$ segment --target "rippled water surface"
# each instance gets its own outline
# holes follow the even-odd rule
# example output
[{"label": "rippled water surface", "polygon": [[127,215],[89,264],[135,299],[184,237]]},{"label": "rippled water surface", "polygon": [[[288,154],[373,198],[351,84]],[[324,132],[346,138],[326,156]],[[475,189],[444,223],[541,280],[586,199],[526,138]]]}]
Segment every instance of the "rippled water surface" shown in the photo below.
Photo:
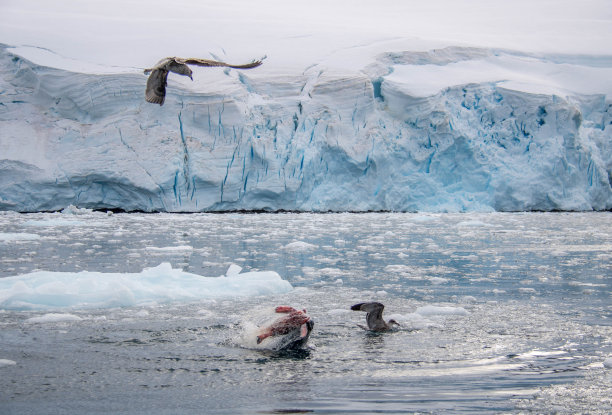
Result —
[{"label": "rippled water surface", "polygon": [[[76,214],[32,214],[0,213],[0,278],[26,274],[36,270],[75,272],[132,273],[167,262],[190,273],[211,277],[223,275],[232,263],[248,271],[275,271],[295,288],[288,293],[264,296],[208,299],[194,302],[151,303],[139,307],[0,311],[0,412],[9,414],[48,413],[169,413],[249,414],[254,413],[609,413],[612,409],[612,248],[612,213],[531,214],[114,214],[83,212]],[[257,310],[281,304],[305,307],[315,321],[308,351],[284,356],[253,348],[245,328]],[[393,333],[371,334],[356,326],[365,321],[364,313],[349,311],[353,303],[372,300],[384,302],[386,316],[397,319],[403,326]]]}]

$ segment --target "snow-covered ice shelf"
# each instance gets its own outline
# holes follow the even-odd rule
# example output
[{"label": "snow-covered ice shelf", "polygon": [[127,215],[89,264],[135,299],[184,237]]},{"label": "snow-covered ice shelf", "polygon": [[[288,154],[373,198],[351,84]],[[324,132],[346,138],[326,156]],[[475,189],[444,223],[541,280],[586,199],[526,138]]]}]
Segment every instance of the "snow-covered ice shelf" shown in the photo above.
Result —
[{"label": "snow-covered ice shelf", "polygon": [[[431,5],[398,6],[392,2],[315,3],[318,7],[289,6],[271,0],[254,5],[234,0],[223,6],[187,2],[171,9],[129,4],[125,20],[108,16],[97,1],[84,6],[68,1],[54,5],[55,20],[43,19],[48,6],[31,1],[4,7],[6,24],[0,36],[0,126],[0,209],[24,211],[59,210],[69,205],[88,208],[178,212],[244,210],[353,211],[449,211],[606,210],[612,208],[612,56],[607,53],[612,27],[603,1],[591,1],[579,8],[564,1],[551,10],[545,2],[515,2],[511,6],[477,1],[471,10],[440,0]],[[164,55],[203,55],[235,63],[267,55],[262,67],[248,71],[196,69],[194,81],[170,74],[166,104],[162,107],[144,103],[145,68]],[[88,50],[72,26],[60,26],[67,21],[90,25]],[[18,25],[27,16],[53,33],[44,39],[29,25]],[[146,24],[153,20],[173,31],[153,32]],[[222,38],[214,31],[231,20]]]}]

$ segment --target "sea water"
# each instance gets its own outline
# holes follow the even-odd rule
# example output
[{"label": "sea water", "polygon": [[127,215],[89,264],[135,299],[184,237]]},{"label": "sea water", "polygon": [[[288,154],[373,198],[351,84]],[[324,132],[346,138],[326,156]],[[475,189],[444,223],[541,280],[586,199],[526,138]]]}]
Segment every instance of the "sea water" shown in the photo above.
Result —
[{"label": "sea water", "polygon": [[[361,214],[113,214],[68,208],[64,213],[21,214],[0,212],[0,412],[4,414],[72,414],[95,413],[155,414],[350,413],[610,413],[612,407],[612,213]],[[305,308],[315,322],[307,350],[283,355],[256,346],[253,329],[257,318],[277,304]],[[394,318],[402,325],[397,331],[381,334],[368,333],[357,326],[365,322],[365,313],[352,311],[349,306],[366,300],[385,303],[385,318]],[[227,285],[244,275],[249,282]]]}]

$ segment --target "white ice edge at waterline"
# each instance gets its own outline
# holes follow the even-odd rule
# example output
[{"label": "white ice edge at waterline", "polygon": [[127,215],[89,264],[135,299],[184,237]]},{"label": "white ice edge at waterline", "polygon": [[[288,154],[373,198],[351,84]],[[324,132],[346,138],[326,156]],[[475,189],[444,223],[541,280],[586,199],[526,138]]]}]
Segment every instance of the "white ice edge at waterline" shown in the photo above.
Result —
[{"label": "white ice edge at waterline", "polygon": [[152,305],[174,302],[193,302],[212,299],[260,296],[286,293],[293,289],[291,284],[274,271],[265,271],[238,273],[231,268],[228,276],[214,277],[207,277],[175,269],[168,263],[163,263],[158,266],[144,269],[141,273],[107,273],[86,271],[76,272],[62,272],[40,271],[0,279],[0,309],[17,310],[45,310],[124,307]]}]

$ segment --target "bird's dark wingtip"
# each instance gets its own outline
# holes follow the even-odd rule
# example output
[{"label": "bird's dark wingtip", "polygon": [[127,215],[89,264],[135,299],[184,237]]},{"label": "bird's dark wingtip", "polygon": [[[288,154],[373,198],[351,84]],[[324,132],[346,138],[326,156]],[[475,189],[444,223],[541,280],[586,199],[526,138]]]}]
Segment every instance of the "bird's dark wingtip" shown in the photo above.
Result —
[{"label": "bird's dark wingtip", "polygon": [[164,99],[156,96],[155,97],[147,96],[145,98],[147,102],[155,104],[160,104],[158,105],[162,106],[164,102]]},{"label": "bird's dark wingtip", "polygon": [[355,311],[359,311],[361,310],[361,306],[365,303],[358,303],[360,304],[356,304],[352,306],[351,305],[351,310]]}]

